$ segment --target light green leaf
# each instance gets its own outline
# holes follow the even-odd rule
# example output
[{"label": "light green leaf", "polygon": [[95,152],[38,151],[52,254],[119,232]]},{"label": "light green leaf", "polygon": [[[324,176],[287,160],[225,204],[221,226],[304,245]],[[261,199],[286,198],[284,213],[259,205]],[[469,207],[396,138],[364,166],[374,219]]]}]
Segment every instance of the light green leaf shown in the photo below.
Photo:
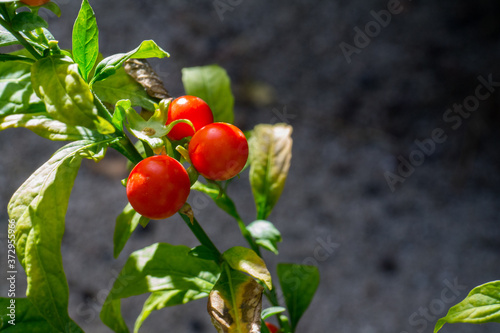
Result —
[{"label": "light green leaf", "polygon": [[438,320],[434,329],[434,333],[438,332],[442,328],[445,323],[465,323],[478,324],[492,322],[500,323],[500,281],[492,281],[474,288],[463,301],[450,308],[446,316]]},{"label": "light green leaf", "polygon": [[91,85],[96,82],[107,78],[115,73],[123,64],[127,60],[131,58],[141,59],[150,58],[160,58],[169,57],[168,53],[160,48],[153,40],[147,40],[142,42],[140,46],[133,50],[127,53],[122,53],[111,56],[106,58],[100,62],[97,66],[95,74],[91,82]]},{"label": "light green leaf", "polygon": [[236,270],[246,273],[259,280],[266,284],[269,289],[273,289],[272,288],[271,276],[262,258],[257,255],[253,250],[244,247],[236,246],[229,249],[223,253],[223,259],[228,263],[230,267]]},{"label": "light green leaf", "polygon": [[295,331],[297,324],[311,302],[318,287],[320,278],[318,269],[314,266],[280,263],[277,267],[277,272],[278,276],[285,300],[286,305],[290,316],[292,331],[293,333]]},{"label": "light green leaf", "polygon": [[233,270],[224,263],[224,268],[220,277],[209,296],[208,309],[213,324],[219,333],[255,333],[260,332],[262,300],[263,287],[257,283],[254,279],[240,272]]},{"label": "light green leaf", "polygon": [[80,72],[86,82],[88,79],[88,75],[91,71],[97,59],[99,52],[98,33],[99,35],[95,14],[88,1],[89,0],[83,0],[81,6],[79,13],[73,27],[72,40],[72,47],[73,57],[76,63],[78,64]]},{"label": "light green leaf", "polygon": [[[174,126],[175,122],[171,123],[168,127],[165,124],[167,115],[165,111],[161,109],[157,109],[151,117],[147,121],[143,118],[132,108],[128,108],[123,111],[125,111],[127,122],[125,125],[128,130],[137,138],[142,141],[147,143],[153,150],[163,148],[165,143],[164,139],[170,128]],[[126,107],[129,103],[123,103],[120,107]]]},{"label": "light green leaf", "polygon": [[141,219],[148,220],[148,219],[139,214],[134,210],[130,204],[127,204],[122,213],[117,217],[116,222],[113,240],[114,242],[114,248],[113,252],[115,258],[117,258],[134,230],[135,230]]},{"label": "light green leaf", "polygon": [[55,2],[51,1],[49,2],[44,4],[39,7],[44,8],[45,8],[53,12],[56,16],[60,17],[61,16],[61,12],[60,8]]},{"label": "light green leaf", "polygon": [[178,305],[185,304],[191,301],[203,298],[208,296],[209,293],[192,290],[168,290],[166,291],[153,292],[146,301],[141,312],[136,321],[134,327],[134,333],[138,333],[140,328],[142,324],[152,312],[156,310],[160,310],[167,307]]},{"label": "light green leaf", "polygon": [[214,116],[214,122],[219,122],[234,123],[234,98],[231,89],[229,77],[224,69],[216,65],[209,65],[209,66],[186,68],[182,69],[182,80],[186,94],[196,96],[204,100],[210,107]]},{"label": "light green leaf", "polygon": [[[0,62],[0,91],[2,92],[0,95],[0,116],[4,116],[14,114],[26,113],[35,111],[31,106],[38,103],[38,104],[42,103],[33,91],[31,81],[31,64],[20,62]],[[10,55],[23,55],[23,52],[14,52]]]},{"label": "light green leaf", "polygon": [[258,219],[266,219],[271,212],[274,206],[278,200],[283,190],[288,173],[292,152],[292,127],[285,124],[280,124],[272,125],[262,124],[255,127],[249,140],[250,159],[250,181],[254,198],[256,203]]},{"label": "light green leaf", "polygon": [[34,30],[38,28],[48,28],[48,24],[43,18],[36,14],[32,12],[18,12],[12,19],[12,28],[16,31],[30,31]]},{"label": "light green leaf", "polygon": [[68,315],[68,299],[69,295],[68,286],[62,265],[61,244],[65,226],[65,215],[71,190],[81,162],[82,154],[86,154],[95,149],[100,150],[103,142],[80,141],[66,145],[56,152],[48,161],[32,174],[15,193],[8,204],[8,211],[10,218],[16,221],[16,253],[21,264],[25,269],[27,276],[27,297],[53,327],[66,333],[71,325],[71,321]]},{"label": "light green leaf", "polygon": [[43,58],[32,66],[31,77],[34,89],[38,96],[44,101],[47,111],[52,118],[73,126],[81,126],[93,129],[96,127],[94,123],[97,119],[97,110],[94,104],[94,97],[87,83],[83,80],[78,71],[78,65],[72,62],[70,58],[58,55],[54,55]]},{"label": "light green leaf", "polygon": [[103,81],[99,81],[93,84],[93,90],[102,101],[112,104],[116,104],[120,100],[125,99],[129,99],[133,106],[139,106],[150,111],[154,111],[157,100],[150,97],[142,86],[126,73],[122,66],[116,70],[115,74]]},{"label": "light green leaf", "polygon": [[234,203],[225,193],[220,193],[220,189],[214,184],[205,184],[198,181],[191,187],[191,189],[207,194],[216,204],[220,208],[228,214],[233,217],[237,220],[241,220]]},{"label": "light green leaf", "polygon": [[264,320],[268,319],[270,317],[286,311],[286,308],[278,306],[274,306],[274,307],[267,308],[263,310],[262,309],[261,319]]},{"label": "light green leaf", "polygon": [[171,290],[192,290],[208,294],[217,280],[219,273],[219,267],[213,262],[196,258],[188,254],[190,250],[187,246],[175,246],[163,243],[157,243],[132,253],[116,280],[101,311],[101,320],[116,332],[128,332],[119,311],[120,299],[151,292]]},{"label": "light green leaf", "polygon": [[247,229],[255,240],[257,244],[270,251],[278,255],[277,243],[282,241],[281,235],[280,233],[271,222],[263,220],[258,220],[251,223],[247,226]]},{"label": "light green leaf", "polygon": [[2,26],[0,26],[0,47],[20,44],[16,37],[15,37]]},{"label": "light green leaf", "polygon": [[42,110],[42,112],[22,114],[14,114],[2,117],[0,115],[0,130],[4,130],[8,128],[16,128],[23,127],[28,129],[40,136],[55,141],[71,141],[93,139],[100,140],[104,137],[99,133],[84,127],[76,126],[71,126],[51,118],[45,111],[45,106],[42,104],[35,104]]}]

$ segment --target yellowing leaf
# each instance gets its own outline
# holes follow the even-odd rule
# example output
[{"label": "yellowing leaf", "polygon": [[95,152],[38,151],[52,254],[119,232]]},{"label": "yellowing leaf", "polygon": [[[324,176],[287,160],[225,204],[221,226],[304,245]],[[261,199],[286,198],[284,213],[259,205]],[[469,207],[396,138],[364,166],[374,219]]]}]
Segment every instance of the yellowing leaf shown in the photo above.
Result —
[{"label": "yellowing leaf", "polygon": [[271,276],[266,266],[264,261],[252,250],[244,247],[237,246],[229,249],[223,255],[224,260],[228,263],[230,267],[236,270],[246,273],[259,280],[265,283],[268,288],[272,290]]},{"label": "yellowing leaf", "polygon": [[278,124],[274,125],[262,124],[255,127],[249,140],[250,156],[250,181],[257,208],[258,219],[266,219],[272,210],[279,198],[283,190],[290,165],[292,145],[291,132],[292,134],[292,126],[285,124]]}]

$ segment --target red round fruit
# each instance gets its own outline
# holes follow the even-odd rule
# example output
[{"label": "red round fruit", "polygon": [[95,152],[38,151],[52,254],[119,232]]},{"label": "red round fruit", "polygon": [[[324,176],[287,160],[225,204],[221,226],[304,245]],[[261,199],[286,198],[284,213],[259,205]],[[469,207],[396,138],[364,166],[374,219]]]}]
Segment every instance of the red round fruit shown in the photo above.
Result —
[{"label": "red round fruit", "polygon": [[[172,101],[169,105],[166,126],[176,120],[186,119],[191,121],[196,131],[197,131],[206,125],[213,123],[213,115],[211,110],[207,103],[200,98],[193,96],[186,95],[178,98]],[[167,135],[170,140],[179,140],[185,137],[192,136],[195,134],[191,126],[185,123],[177,123]]]},{"label": "red round fruit", "polygon": [[271,333],[277,333],[279,329],[274,325],[270,323],[266,322],[265,323],[267,327]]},{"label": "red round fruit", "polygon": [[158,155],[144,159],[135,166],[131,172],[127,182],[126,191],[128,200],[134,209],[140,214],[151,219],[162,219],[167,218],[173,215],[183,206],[186,201],[190,191],[190,181],[187,172],[179,162],[170,156],[162,155]]},{"label": "red round fruit", "polygon": [[34,6],[40,6],[44,4],[49,2],[51,0],[21,0],[21,2],[30,6],[36,7]]},{"label": "red round fruit", "polygon": [[220,181],[229,179],[237,175],[244,167],[248,158],[248,143],[243,133],[240,129],[233,125],[225,123],[213,123],[204,127],[195,133],[189,144],[188,150],[191,161],[195,169],[206,178]]}]

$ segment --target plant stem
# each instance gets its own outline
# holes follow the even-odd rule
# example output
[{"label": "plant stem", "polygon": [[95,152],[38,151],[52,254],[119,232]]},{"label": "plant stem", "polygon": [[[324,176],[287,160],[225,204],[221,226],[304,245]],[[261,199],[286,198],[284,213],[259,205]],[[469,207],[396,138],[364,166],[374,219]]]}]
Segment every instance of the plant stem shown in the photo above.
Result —
[{"label": "plant stem", "polygon": [[199,240],[202,245],[205,246],[214,252],[221,256],[221,253],[213,243],[209,237],[195,218],[193,216],[193,220],[192,224],[189,218],[189,217],[183,214],[180,214],[180,215],[198,240]]},{"label": "plant stem", "polygon": [[20,33],[16,31],[11,27],[10,23],[6,21],[2,18],[0,18],[0,24],[19,41],[37,60],[42,58],[42,57],[33,47]]}]

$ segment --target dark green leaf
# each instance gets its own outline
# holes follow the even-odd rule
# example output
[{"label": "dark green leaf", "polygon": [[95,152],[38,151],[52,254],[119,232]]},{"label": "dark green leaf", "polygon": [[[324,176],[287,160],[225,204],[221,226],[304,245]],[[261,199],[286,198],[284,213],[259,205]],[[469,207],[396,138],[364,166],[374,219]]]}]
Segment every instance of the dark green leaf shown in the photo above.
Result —
[{"label": "dark green leaf", "polygon": [[283,190],[288,173],[292,152],[292,138],[291,140],[292,127],[285,124],[280,124],[272,125],[262,124],[255,127],[249,140],[250,156],[250,181],[257,208],[257,219],[266,219],[271,212],[274,206],[278,200]]},{"label": "dark green leaf", "polygon": [[15,31],[30,31],[34,30],[38,28],[48,28],[48,24],[43,18],[36,14],[32,12],[20,12],[14,16],[11,23],[12,27]]},{"label": "dark green leaf", "polygon": [[215,122],[220,122],[233,123],[234,119],[234,98],[231,89],[229,77],[224,69],[216,65],[209,65],[209,66],[186,68],[182,69],[182,80],[186,94],[196,96],[204,100],[210,107],[213,113]]},{"label": "dark green leaf", "polygon": [[53,119],[44,111],[46,107],[42,104],[35,104],[31,106],[38,106],[41,111],[36,113],[18,114],[9,115],[4,117],[0,117],[0,130],[23,127],[28,129],[40,136],[55,141],[66,141],[89,140],[99,140],[104,139],[102,135],[96,131],[92,131],[84,127],[76,126],[70,126],[59,121]]},{"label": "dark green leaf", "polygon": [[0,62],[13,61],[25,62],[26,63],[31,65],[31,64],[35,62],[35,60],[31,58],[25,56],[8,54],[0,54]]},{"label": "dark green leaf", "polygon": [[65,227],[65,216],[72,187],[81,162],[82,156],[95,149],[102,150],[101,142],[79,141],[67,145],[56,152],[47,162],[31,175],[25,183],[15,192],[8,205],[8,211],[10,218],[16,221],[16,253],[27,274],[27,296],[34,305],[53,327],[61,331],[66,331],[71,322],[67,312],[69,295],[68,286],[62,264],[61,243]]},{"label": "dark green leaf", "polygon": [[224,263],[222,272],[220,277],[209,296],[208,311],[211,317],[213,323],[219,333],[247,333],[260,332],[261,319],[262,297],[263,287],[257,283],[254,279],[244,274],[233,270]]},{"label": "dark green leaf", "polygon": [[124,69],[120,67],[115,74],[103,81],[99,81],[93,84],[93,89],[99,98],[103,101],[112,104],[116,104],[119,100],[126,99],[130,100],[133,106],[138,106],[151,111],[155,111],[155,104],[157,101],[149,96],[146,91],[142,86],[126,73]]},{"label": "dark green leaf", "polygon": [[134,333],[138,333],[141,326],[144,321],[152,312],[156,310],[160,310],[167,307],[178,305],[185,304],[191,301],[203,298],[208,296],[209,293],[192,290],[168,290],[166,291],[153,292],[146,301],[144,305],[141,313],[138,317],[135,323],[134,329]]},{"label": "dark green leaf", "polygon": [[246,273],[255,278],[263,282],[269,289],[273,289],[272,288],[271,276],[262,258],[257,255],[253,250],[240,246],[236,246],[231,248],[224,252],[222,256],[232,269],[240,271]]},{"label": "dark green leaf", "polygon": [[[4,116],[12,114],[17,114],[30,112],[29,109],[32,104],[41,103],[40,99],[37,97],[32,88],[31,79],[31,64],[20,62],[0,62],[0,91],[2,92],[0,95],[0,116]],[[11,55],[23,55],[17,52]],[[30,110],[32,112],[38,110]]]},{"label": "dark green leaf", "polygon": [[277,306],[268,308],[262,310],[261,318],[264,320],[270,317],[286,311],[287,310],[283,307]]},{"label": "dark green leaf", "polygon": [[209,248],[203,245],[202,245],[192,248],[189,254],[194,257],[206,260],[211,260],[217,262],[219,259],[219,253],[215,252]]},{"label": "dark green leaf", "polygon": [[270,251],[278,255],[277,243],[282,241],[281,235],[280,233],[271,222],[263,220],[258,220],[251,223],[247,226],[247,229],[255,240],[257,244]]},{"label": "dark green leaf", "polygon": [[140,46],[133,50],[127,53],[116,54],[112,56],[106,58],[100,62],[97,66],[95,75],[90,83],[92,84],[98,81],[103,80],[112,75],[122,66],[125,61],[131,58],[141,59],[150,58],[162,58],[167,57],[170,55],[163,50],[153,41],[149,40],[142,42]]},{"label": "dark green leaf", "polygon": [[[0,298],[0,307],[2,310],[0,317],[0,332],[7,333],[24,333],[28,332],[33,333],[40,333],[53,332],[54,328],[45,319],[27,298],[17,298],[13,299],[5,298]],[[15,306],[15,312],[9,317],[10,311],[9,307]],[[11,300],[15,302],[12,306]]]},{"label": "dark green leaf", "polygon": [[117,217],[116,222],[113,240],[114,240],[114,248],[113,252],[115,258],[117,258],[134,230],[135,230],[141,219],[148,220],[139,214],[134,210],[130,204],[127,204],[122,213]]},{"label": "dark green leaf", "polygon": [[98,30],[95,14],[88,1],[89,0],[83,0],[81,6],[78,16],[74,24],[72,36],[73,57],[78,66],[84,80],[88,81],[88,75],[91,71],[97,59],[99,53]]},{"label": "dark green leaf", "polygon": [[287,308],[290,315],[292,330],[295,331],[297,324],[311,302],[318,287],[320,278],[318,269],[314,266],[280,263],[277,267],[277,272]]},{"label": "dark green leaf", "polygon": [[101,311],[101,318],[105,324],[117,332],[129,332],[123,326],[124,322],[119,311],[119,305],[120,299],[150,292],[173,290],[192,290],[208,294],[217,280],[220,268],[213,262],[196,258],[188,254],[190,250],[187,246],[175,246],[163,243],[157,243],[132,253],[116,280]]},{"label": "dark green leaf", "polygon": [[446,316],[438,320],[433,333],[437,332],[442,328],[445,323],[464,323],[479,324],[491,322],[500,322],[500,281],[492,281],[474,288],[463,301],[450,308]]},{"label": "dark green leaf", "polygon": [[72,62],[70,58],[63,56],[55,55],[43,58],[32,66],[31,79],[33,83],[33,87],[38,96],[44,101],[47,111],[52,118],[73,126],[81,126],[89,128],[96,128],[95,122],[97,122],[97,110],[94,104],[94,97],[87,83],[83,80],[78,71],[78,65]]}]

